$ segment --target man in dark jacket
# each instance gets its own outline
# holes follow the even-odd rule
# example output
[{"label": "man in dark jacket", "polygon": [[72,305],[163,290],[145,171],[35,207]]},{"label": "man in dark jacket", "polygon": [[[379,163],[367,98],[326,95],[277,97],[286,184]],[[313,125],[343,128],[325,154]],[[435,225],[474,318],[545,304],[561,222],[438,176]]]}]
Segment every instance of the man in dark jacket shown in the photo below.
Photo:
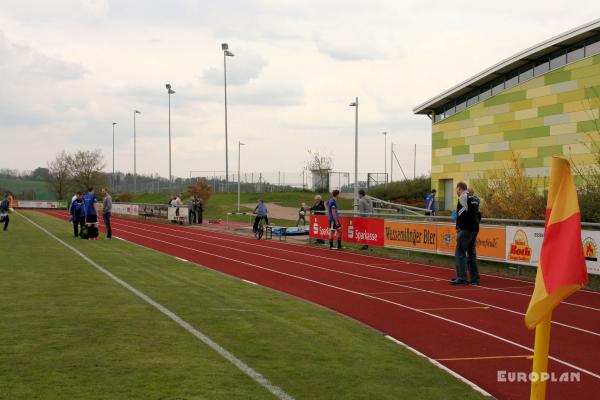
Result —
[{"label": "man in dark jacket", "polygon": [[[461,285],[468,284],[479,285],[479,277],[476,254],[476,241],[479,230],[479,200],[468,194],[467,185],[463,182],[459,182],[456,187],[456,192],[459,198],[457,205],[457,215],[456,226],[457,230],[455,255],[457,276],[449,282],[452,285]],[[467,280],[467,265],[469,270],[470,280]]]},{"label": "man in dark jacket", "polygon": [[9,212],[11,212],[12,211],[11,206],[12,196],[10,193],[6,193],[4,198],[0,203],[0,222],[4,222],[3,232],[4,231],[6,231],[8,227],[10,221]]},{"label": "man in dark jacket", "polygon": [[79,237],[79,228],[83,229],[85,222],[85,208],[83,200],[83,195],[81,192],[77,192],[75,199],[71,203],[69,210],[71,216],[71,220],[73,225],[74,235],[75,239]]},{"label": "man in dark jacket", "polygon": [[[310,209],[311,213],[315,215],[324,215],[326,214],[326,210],[324,202],[321,196],[320,195],[316,195],[314,199],[315,200],[313,205]],[[320,244],[324,244],[325,243],[323,239],[318,239],[317,238],[316,243]]]}]

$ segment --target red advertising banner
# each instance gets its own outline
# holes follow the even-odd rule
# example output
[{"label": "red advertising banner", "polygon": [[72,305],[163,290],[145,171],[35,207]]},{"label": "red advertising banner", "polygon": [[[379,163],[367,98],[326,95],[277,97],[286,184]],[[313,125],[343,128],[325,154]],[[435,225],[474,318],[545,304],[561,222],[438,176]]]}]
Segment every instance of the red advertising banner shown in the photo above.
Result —
[{"label": "red advertising banner", "polygon": [[309,236],[310,238],[319,239],[328,239],[329,235],[328,216],[324,215],[310,215]]},{"label": "red advertising banner", "polygon": [[342,227],[342,240],[345,242],[349,242],[377,246],[384,246],[384,219],[377,219],[354,217],[342,217],[340,220]]}]

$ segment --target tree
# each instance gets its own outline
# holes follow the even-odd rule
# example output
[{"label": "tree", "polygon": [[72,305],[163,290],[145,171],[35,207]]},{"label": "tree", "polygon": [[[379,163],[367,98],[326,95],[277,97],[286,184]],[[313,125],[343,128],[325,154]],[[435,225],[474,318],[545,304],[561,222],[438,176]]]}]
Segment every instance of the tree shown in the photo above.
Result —
[{"label": "tree", "polygon": [[70,168],[70,158],[69,154],[63,151],[56,156],[55,160],[48,163],[48,169],[47,182],[52,192],[56,195],[57,199],[65,199],[68,190],[71,177]]},{"label": "tree", "polygon": [[311,172],[313,177],[313,190],[320,192],[327,192],[329,189],[329,174],[331,171],[333,164],[332,156],[322,156],[319,152],[308,149],[309,159],[306,164],[305,169]]},{"label": "tree", "polygon": [[90,187],[98,187],[106,184],[106,177],[102,170],[105,166],[103,160],[103,156],[100,150],[98,149],[92,151],[78,150],[73,154],[69,156],[69,164],[72,175],[72,185],[79,190],[86,190]]},{"label": "tree", "polygon": [[587,165],[579,165],[571,159],[571,164],[575,173],[577,176],[579,200],[582,220],[589,222],[600,222],[600,210],[597,205],[600,204],[600,118],[595,116],[600,115],[600,95],[594,87],[588,87],[584,89],[589,96],[584,101],[585,110],[590,118],[587,130],[587,139],[582,142],[592,156],[592,162]]},{"label": "tree", "polygon": [[204,206],[208,201],[211,196],[212,196],[213,190],[212,188],[205,179],[201,179],[196,182],[188,186],[187,190],[190,195],[195,196],[202,199]]},{"label": "tree", "polygon": [[518,154],[514,154],[512,160],[500,170],[490,172],[486,180],[475,181],[473,187],[482,200],[482,213],[484,217],[518,219],[522,220],[535,219],[545,219],[546,199],[545,194],[539,194],[539,178],[532,178],[527,176],[521,164],[521,160]]},{"label": "tree", "polygon": [[37,168],[31,172],[30,179],[34,180],[43,181],[47,181],[49,176],[49,169],[47,168],[39,167]]}]

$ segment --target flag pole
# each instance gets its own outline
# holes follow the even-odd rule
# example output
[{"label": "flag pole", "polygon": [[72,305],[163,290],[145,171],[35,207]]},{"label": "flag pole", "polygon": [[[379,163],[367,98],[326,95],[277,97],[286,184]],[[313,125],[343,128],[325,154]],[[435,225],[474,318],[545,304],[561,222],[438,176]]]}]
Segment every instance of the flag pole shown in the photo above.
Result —
[{"label": "flag pole", "polygon": [[535,340],[533,361],[532,376],[537,378],[531,379],[531,385],[530,400],[544,400],[546,396],[546,387],[548,375],[548,362],[551,324],[552,312],[549,312],[546,317],[544,317],[536,327],[535,334]]}]

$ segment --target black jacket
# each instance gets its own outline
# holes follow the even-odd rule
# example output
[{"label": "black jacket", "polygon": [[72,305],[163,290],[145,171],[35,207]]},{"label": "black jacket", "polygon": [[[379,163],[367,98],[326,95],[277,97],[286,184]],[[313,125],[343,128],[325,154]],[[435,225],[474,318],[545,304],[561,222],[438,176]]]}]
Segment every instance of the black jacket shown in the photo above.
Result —
[{"label": "black jacket", "polygon": [[310,209],[311,212],[316,215],[322,215],[326,214],[326,209],[323,200],[322,200],[317,204],[313,205]]},{"label": "black jacket", "polygon": [[462,204],[460,197],[457,206],[457,218],[456,225],[457,229],[469,231],[474,232],[479,232],[479,224],[481,219],[481,215],[479,209],[479,203],[480,201],[478,197],[467,194],[466,199],[466,207]]}]

